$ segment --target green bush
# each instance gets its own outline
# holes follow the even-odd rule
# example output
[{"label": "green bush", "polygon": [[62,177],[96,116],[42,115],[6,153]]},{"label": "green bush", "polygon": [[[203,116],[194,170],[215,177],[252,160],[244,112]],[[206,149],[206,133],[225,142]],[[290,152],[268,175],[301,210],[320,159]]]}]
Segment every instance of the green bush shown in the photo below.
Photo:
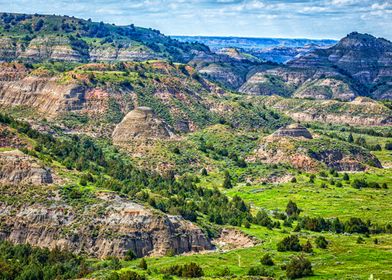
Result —
[{"label": "green bush", "polygon": [[263,255],[263,256],[260,261],[261,263],[261,264],[269,266],[273,266],[274,264],[274,262],[270,254],[266,253],[268,254]]},{"label": "green bush", "polygon": [[277,244],[277,250],[281,252],[288,251],[300,251],[302,250],[302,246],[300,244],[299,239],[297,235],[291,235],[287,237],[286,237]]},{"label": "green bush", "polygon": [[313,272],[311,262],[302,255],[298,256],[296,256],[292,257],[289,263],[286,267],[286,275],[288,279],[295,279],[313,275]]},{"label": "green bush", "polygon": [[326,249],[328,245],[329,242],[326,240],[324,236],[318,236],[315,241],[317,247],[322,249]]}]

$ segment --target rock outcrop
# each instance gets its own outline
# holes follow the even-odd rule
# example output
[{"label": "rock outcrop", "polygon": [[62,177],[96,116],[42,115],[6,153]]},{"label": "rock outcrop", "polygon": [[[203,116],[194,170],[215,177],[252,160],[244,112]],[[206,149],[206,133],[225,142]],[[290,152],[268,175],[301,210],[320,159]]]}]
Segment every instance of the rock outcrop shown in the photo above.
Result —
[{"label": "rock outcrop", "polygon": [[302,137],[307,139],[311,139],[313,138],[310,132],[304,127],[298,124],[291,124],[289,125],[281,128],[276,131],[271,135],[274,137],[296,137],[294,138]]},{"label": "rock outcrop", "polygon": [[116,144],[122,144],[129,143],[135,140],[162,139],[174,137],[174,134],[169,126],[165,122],[161,120],[156,116],[151,108],[147,107],[138,107],[128,113],[124,118],[116,127],[112,135],[113,142]]},{"label": "rock outcrop", "polygon": [[0,152],[0,184],[5,185],[13,185],[26,184],[37,185],[48,184],[53,183],[53,179],[52,175],[51,170],[40,165],[37,160],[33,159],[32,157],[28,156],[17,150],[9,151]]},{"label": "rock outcrop", "polygon": [[[248,161],[259,161],[269,163],[283,163],[292,165],[296,168],[308,171],[316,171],[323,168],[333,168],[338,171],[361,171],[365,170],[370,166],[382,168],[380,161],[368,151],[361,147],[349,144],[338,140],[322,137],[308,138],[309,134],[301,130],[297,133],[284,129],[262,139],[258,147],[251,156],[248,157]],[[304,134],[308,137],[303,137]]]},{"label": "rock outcrop", "polygon": [[56,200],[52,196],[50,205],[35,203],[22,205],[17,208],[0,201],[0,239],[10,241],[14,243],[29,243],[35,246],[66,249],[76,253],[85,253],[93,257],[124,256],[130,249],[137,257],[148,256],[161,256],[171,252],[177,254],[193,251],[209,250],[213,248],[207,236],[196,226],[178,216],[169,216],[158,213],[110,193],[104,193],[95,199],[95,203],[87,205],[80,210]]}]

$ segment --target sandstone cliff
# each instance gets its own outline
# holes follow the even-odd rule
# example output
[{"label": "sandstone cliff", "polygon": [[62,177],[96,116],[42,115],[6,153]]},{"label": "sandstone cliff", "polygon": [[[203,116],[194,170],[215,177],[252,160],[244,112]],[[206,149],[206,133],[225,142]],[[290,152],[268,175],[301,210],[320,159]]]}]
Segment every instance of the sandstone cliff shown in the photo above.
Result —
[{"label": "sandstone cliff", "polygon": [[83,252],[93,257],[122,256],[131,249],[139,257],[148,255],[159,256],[164,255],[170,251],[179,254],[192,251],[194,252],[212,249],[211,243],[199,228],[177,216],[171,216],[155,213],[151,210],[110,193],[104,193],[95,198],[95,202],[82,209],[78,209],[57,200],[55,192],[49,192],[46,204],[38,203],[23,204],[16,207],[3,202],[0,203],[0,239],[8,240],[14,243],[29,243],[36,246],[53,248],[57,247],[79,253]]}]

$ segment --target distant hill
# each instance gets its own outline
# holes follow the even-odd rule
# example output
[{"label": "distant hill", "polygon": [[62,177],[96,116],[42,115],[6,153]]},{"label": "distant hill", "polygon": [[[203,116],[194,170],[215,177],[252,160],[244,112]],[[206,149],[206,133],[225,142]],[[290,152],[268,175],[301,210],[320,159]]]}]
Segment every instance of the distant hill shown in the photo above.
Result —
[{"label": "distant hill", "polygon": [[255,38],[233,37],[220,37],[198,36],[173,36],[171,37],[177,39],[182,42],[196,42],[204,44],[208,46],[213,50],[230,47],[243,49],[247,50],[252,49],[258,49],[275,47],[280,46],[288,47],[292,48],[297,47],[303,47],[307,45],[329,46],[334,44],[337,42],[336,40],[326,39],[319,40],[315,39],[300,39],[278,38]]},{"label": "distant hill", "polygon": [[17,59],[36,61],[47,60],[78,61],[138,61],[150,59],[166,59],[181,62],[188,62],[197,52],[209,52],[209,48],[199,43],[183,43],[162,34],[157,30],[138,27],[133,25],[121,26],[66,16],[46,15],[34,15],[7,13],[0,13],[0,61],[11,61]]},{"label": "distant hill", "polygon": [[377,38],[368,34],[362,34],[354,32],[348,35],[332,47],[323,49],[316,49],[290,62],[285,66],[278,66],[264,70],[254,72],[241,87],[240,91],[251,94],[269,95],[280,92],[281,96],[293,96],[303,98],[330,99],[352,100],[358,95],[371,97],[377,99],[392,99],[392,43],[382,38]]}]

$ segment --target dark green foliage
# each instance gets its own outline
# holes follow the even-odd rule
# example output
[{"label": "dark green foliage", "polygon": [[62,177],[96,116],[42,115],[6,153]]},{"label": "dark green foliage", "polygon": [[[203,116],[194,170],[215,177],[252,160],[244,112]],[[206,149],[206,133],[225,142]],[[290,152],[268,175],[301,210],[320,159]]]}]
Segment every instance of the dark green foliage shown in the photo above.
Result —
[{"label": "dark green foliage", "polygon": [[328,245],[328,241],[326,240],[324,236],[318,236],[315,241],[316,244],[318,248],[325,249],[326,249]]},{"label": "dark green foliage", "polygon": [[392,142],[389,142],[385,144],[385,149],[391,151],[392,149]]},{"label": "dark green foliage", "polygon": [[302,246],[302,251],[308,253],[312,253],[313,251],[313,247],[308,239],[307,242],[303,245]]},{"label": "dark green foliage", "polygon": [[176,265],[170,266],[170,267],[163,270],[162,273],[170,275],[173,275],[186,278],[195,278],[202,277],[204,274],[202,268],[197,264],[193,262],[190,262],[192,263],[181,265]]},{"label": "dark green foliage", "polygon": [[281,252],[288,251],[297,251],[297,252],[302,250],[302,246],[300,244],[299,239],[297,235],[291,235],[286,237],[277,244],[277,250]]},{"label": "dark green foliage", "polygon": [[258,211],[253,221],[253,223],[270,228],[272,228],[274,224],[273,223],[272,219],[268,216],[267,212],[263,210],[264,211]]},{"label": "dark green foliage", "polygon": [[296,183],[297,181],[296,177],[294,177],[291,179],[291,183]]},{"label": "dark green foliage", "polygon": [[295,279],[313,275],[312,267],[311,262],[302,255],[298,256],[296,256],[292,257],[289,263],[286,267],[286,275],[288,279]]},{"label": "dark green foliage", "polygon": [[273,277],[274,275],[274,273],[261,266],[253,266],[249,268],[248,273],[249,276],[256,276]]},{"label": "dark green foliage", "polygon": [[206,169],[204,167],[201,172],[201,175],[204,176],[208,176],[208,173]]},{"label": "dark green foliage", "polygon": [[347,140],[349,143],[353,143],[354,141],[353,135],[350,133]]},{"label": "dark green foliage", "polygon": [[136,255],[133,251],[134,250],[129,249],[126,253],[124,257],[124,260],[128,261],[136,259],[137,256]]},{"label": "dark green foliage", "polygon": [[262,257],[260,261],[261,263],[261,264],[269,266],[273,266],[274,264],[274,262],[270,254],[266,253],[268,254],[266,254]]},{"label": "dark green foliage", "polygon": [[300,214],[301,210],[297,207],[296,203],[290,200],[287,205],[286,208],[286,212],[287,216],[291,216],[296,217]]},{"label": "dark green foliage", "polygon": [[222,187],[226,189],[229,189],[233,187],[231,179],[230,173],[226,170],[224,174],[224,181]]},{"label": "dark green foliage", "polygon": [[362,244],[365,243],[365,239],[363,237],[359,236],[357,239],[356,243],[358,244]]},{"label": "dark green foliage", "polygon": [[346,173],[344,173],[343,178],[343,180],[348,181],[350,180],[349,175]]},{"label": "dark green foliage", "polygon": [[366,188],[380,189],[381,187],[378,183],[374,182],[368,182],[364,179],[353,179],[355,180],[351,183],[352,187],[357,189]]},{"label": "dark green foliage", "polygon": [[136,272],[132,271],[128,271],[121,273],[119,277],[119,280],[145,280],[146,278],[145,276],[141,275]]},{"label": "dark green foliage", "polygon": [[61,251],[57,248],[50,250],[48,249],[34,248],[27,244],[17,245],[13,245],[7,242],[1,241],[0,244],[0,279],[18,279],[22,280],[39,279],[43,279],[47,280],[54,279],[72,279],[78,277],[82,277],[92,271],[87,266],[84,259],[65,251]]},{"label": "dark green foliage", "polygon": [[139,264],[139,267],[144,270],[146,270],[148,267],[146,260],[143,258],[142,258]]}]

